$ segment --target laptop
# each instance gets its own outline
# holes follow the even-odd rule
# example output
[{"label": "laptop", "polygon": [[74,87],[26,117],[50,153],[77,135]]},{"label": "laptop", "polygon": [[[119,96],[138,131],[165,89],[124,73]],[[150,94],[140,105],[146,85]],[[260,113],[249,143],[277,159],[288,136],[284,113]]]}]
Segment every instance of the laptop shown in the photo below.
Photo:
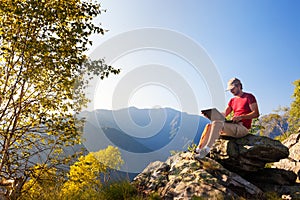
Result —
[{"label": "laptop", "polygon": [[201,110],[202,114],[206,117],[212,121],[217,120],[225,121],[226,122],[231,123],[234,121],[232,120],[227,120],[224,115],[215,108],[210,108],[212,109]]}]

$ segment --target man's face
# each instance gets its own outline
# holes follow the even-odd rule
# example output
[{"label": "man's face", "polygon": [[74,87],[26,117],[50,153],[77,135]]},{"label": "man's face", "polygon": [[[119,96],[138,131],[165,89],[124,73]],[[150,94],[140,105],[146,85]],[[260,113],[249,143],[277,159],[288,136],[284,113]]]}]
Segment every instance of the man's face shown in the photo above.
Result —
[{"label": "man's face", "polygon": [[235,96],[239,94],[240,92],[240,87],[238,86],[236,86],[229,91]]}]

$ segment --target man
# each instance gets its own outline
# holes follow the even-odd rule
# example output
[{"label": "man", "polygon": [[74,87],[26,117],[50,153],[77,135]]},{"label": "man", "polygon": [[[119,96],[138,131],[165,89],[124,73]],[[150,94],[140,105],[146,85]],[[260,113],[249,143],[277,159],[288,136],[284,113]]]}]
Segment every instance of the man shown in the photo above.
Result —
[{"label": "man", "polygon": [[249,93],[243,92],[242,82],[237,78],[233,78],[228,81],[227,91],[230,91],[234,96],[229,102],[223,114],[227,117],[233,110],[233,115],[232,119],[233,123],[229,123],[219,120],[212,121],[212,123],[207,125],[206,126],[203,132],[198,146],[196,149],[196,153],[195,158],[198,159],[204,158],[209,152],[216,139],[221,135],[236,137],[238,138],[247,135],[249,130],[251,127],[252,119],[259,117],[259,112],[257,103],[256,99],[253,95]]}]

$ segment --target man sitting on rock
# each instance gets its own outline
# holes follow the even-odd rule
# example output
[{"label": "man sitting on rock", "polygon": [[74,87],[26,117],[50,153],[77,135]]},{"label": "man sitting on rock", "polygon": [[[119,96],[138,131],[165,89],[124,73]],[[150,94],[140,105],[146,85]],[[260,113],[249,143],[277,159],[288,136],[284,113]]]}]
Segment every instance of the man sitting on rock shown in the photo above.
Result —
[{"label": "man sitting on rock", "polygon": [[228,81],[227,91],[230,91],[234,96],[229,102],[225,111],[224,115],[227,116],[233,111],[233,115],[232,119],[233,123],[229,123],[219,120],[212,121],[212,124],[207,124],[202,134],[201,138],[197,147],[196,152],[195,159],[200,159],[205,157],[209,152],[216,139],[221,135],[236,137],[238,138],[247,135],[249,130],[251,127],[252,119],[258,117],[259,115],[258,105],[256,99],[253,95],[249,93],[243,92],[242,82],[237,78],[233,78]]}]

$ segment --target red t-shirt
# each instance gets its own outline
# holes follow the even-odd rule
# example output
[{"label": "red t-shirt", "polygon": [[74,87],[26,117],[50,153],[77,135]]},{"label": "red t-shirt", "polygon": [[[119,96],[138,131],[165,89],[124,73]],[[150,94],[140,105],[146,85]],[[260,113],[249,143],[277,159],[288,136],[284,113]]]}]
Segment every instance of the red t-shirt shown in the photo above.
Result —
[{"label": "red t-shirt", "polygon": [[[250,105],[250,104],[255,103],[256,103],[256,100],[253,94],[247,93],[244,92],[242,96],[240,97],[235,97],[231,99],[230,100],[228,104],[233,110],[234,114],[234,116],[239,116],[250,113],[251,112]],[[251,127],[252,119],[243,119],[242,122],[244,126],[248,129],[252,128]]]}]

